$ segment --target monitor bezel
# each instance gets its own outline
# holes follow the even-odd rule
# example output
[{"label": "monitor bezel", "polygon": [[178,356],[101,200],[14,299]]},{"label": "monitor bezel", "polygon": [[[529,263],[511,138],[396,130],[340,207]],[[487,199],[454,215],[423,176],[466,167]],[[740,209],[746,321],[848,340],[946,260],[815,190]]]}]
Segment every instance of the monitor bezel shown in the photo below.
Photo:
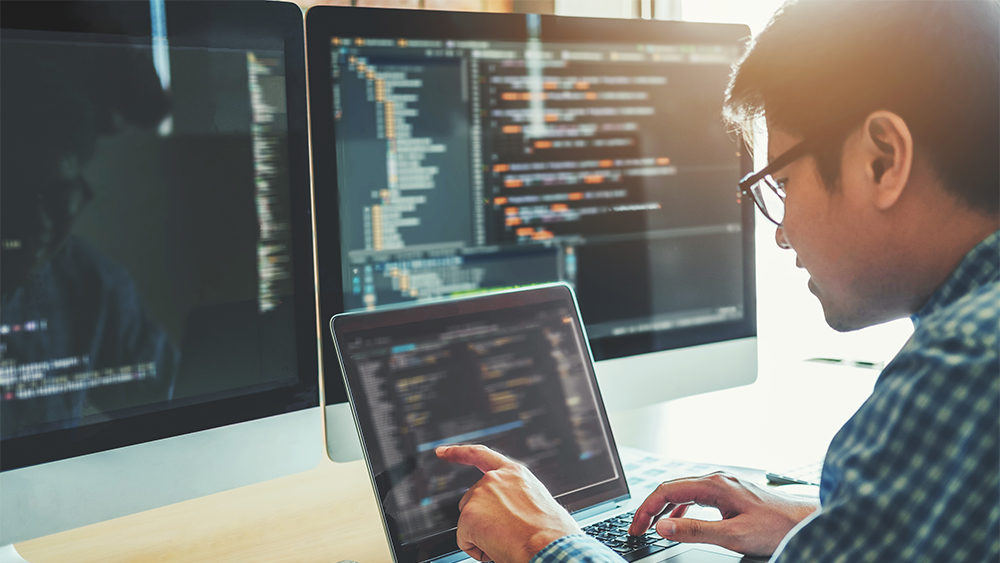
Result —
[{"label": "monitor bezel", "polygon": [[[336,162],[333,156],[336,139],[331,117],[333,113],[332,84],[330,73],[330,38],[345,37],[483,39],[502,41],[527,41],[527,14],[457,12],[324,6],[313,6],[306,13],[306,27],[315,202],[317,211],[334,218],[339,211]],[[533,15],[540,18],[541,42],[587,43],[591,42],[732,44],[742,49],[751,34],[747,25],[672,21]],[[608,337],[590,341],[590,347],[596,361],[756,336],[756,307],[754,217],[752,206],[743,205],[741,209],[743,265],[744,318],[740,320],[678,330]],[[317,245],[320,257],[317,274],[321,318],[327,319],[344,310],[339,223],[319,219],[316,226]],[[323,337],[324,405],[346,402],[347,398],[329,335]],[[747,151],[740,151],[740,174],[750,171],[753,162]],[[734,205],[738,177],[734,179]]]},{"label": "monitor bezel", "polygon": [[[276,2],[211,1],[201,2],[166,1],[165,6],[170,44],[186,46],[284,49],[285,59],[287,105],[289,179],[295,287],[295,329],[297,368],[292,385],[174,407],[170,406],[151,412],[131,412],[122,417],[77,427],[43,432],[7,439],[0,444],[0,469],[5,471],[306,409],[318,405],[318,356],[316,342],[318,329],[314,283],[311,192],[310,187],[303,19],[301,10],[296,4]],[[99,41],[126,42],[151,40],[150,3],[119,1],[0,2],[0,20],[4,33],[52,32],[84,35]]]}]

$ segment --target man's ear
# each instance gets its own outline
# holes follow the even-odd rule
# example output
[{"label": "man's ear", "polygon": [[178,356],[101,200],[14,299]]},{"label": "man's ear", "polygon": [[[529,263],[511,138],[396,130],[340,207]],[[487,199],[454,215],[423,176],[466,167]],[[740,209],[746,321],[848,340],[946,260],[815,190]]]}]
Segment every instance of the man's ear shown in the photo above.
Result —
[{"label": "man's ear", "polygon": [[909,181],[913,160],[913,142],[911,133],[905,121],[898,115],[888,111],[881,110],[872,113],[866,119],[862,129],[862,148],[866,165],[865,175],[874,190],[875,204],[881,210],[885,210],[893,206],[898,200]]}]

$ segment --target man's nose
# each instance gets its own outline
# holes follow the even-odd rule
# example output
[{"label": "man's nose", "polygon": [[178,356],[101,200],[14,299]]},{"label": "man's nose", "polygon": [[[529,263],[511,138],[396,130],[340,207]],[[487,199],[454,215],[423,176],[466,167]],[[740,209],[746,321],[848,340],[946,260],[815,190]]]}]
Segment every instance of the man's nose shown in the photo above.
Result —
[{"label": "man's nose", "polygon": [[778,226],[775,233],[775,241],[778,246],[783,249],[790,249],[791,246],[786,237],[783,227]]}]

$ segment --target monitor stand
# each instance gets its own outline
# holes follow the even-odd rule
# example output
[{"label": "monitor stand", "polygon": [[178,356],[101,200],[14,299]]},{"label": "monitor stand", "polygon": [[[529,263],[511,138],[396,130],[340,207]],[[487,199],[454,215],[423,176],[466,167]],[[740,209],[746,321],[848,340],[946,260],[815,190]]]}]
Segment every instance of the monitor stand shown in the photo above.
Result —
[{"label": "monitor stand", "polygon": [[328,456],[333,462],[342,463],[363,459],[363,455],[352,410],[349,403],[345,402],[325,406],[325,416],[324,421]]},{"label": "monitor stand", "polygon": [[0,563],[28,563],[17,551],[13,544],[9,544],[0,546]]}]

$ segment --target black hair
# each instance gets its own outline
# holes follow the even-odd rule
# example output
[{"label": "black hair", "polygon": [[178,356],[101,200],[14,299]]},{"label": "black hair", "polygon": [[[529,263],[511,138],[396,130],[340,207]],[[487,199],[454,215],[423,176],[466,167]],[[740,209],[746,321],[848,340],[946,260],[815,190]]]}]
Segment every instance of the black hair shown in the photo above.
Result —
[{"label": "black hair", "polygon": [[770,125],[819,144],[814,152],[821,177],[830,190],[838,185],[841,152],[845,139],[872,111],[889,110],[901,116],[913,133],[915,152],[927,161],[949,191],[972,208],[991,214],[1000,213],[1000,98],[998,87],[1000,70],[1000,3],[993,0],[802,0],[784,5],[752,44],[732,74],[725,101],[724,117],[747,138],[752,121],[764,115]]}]

